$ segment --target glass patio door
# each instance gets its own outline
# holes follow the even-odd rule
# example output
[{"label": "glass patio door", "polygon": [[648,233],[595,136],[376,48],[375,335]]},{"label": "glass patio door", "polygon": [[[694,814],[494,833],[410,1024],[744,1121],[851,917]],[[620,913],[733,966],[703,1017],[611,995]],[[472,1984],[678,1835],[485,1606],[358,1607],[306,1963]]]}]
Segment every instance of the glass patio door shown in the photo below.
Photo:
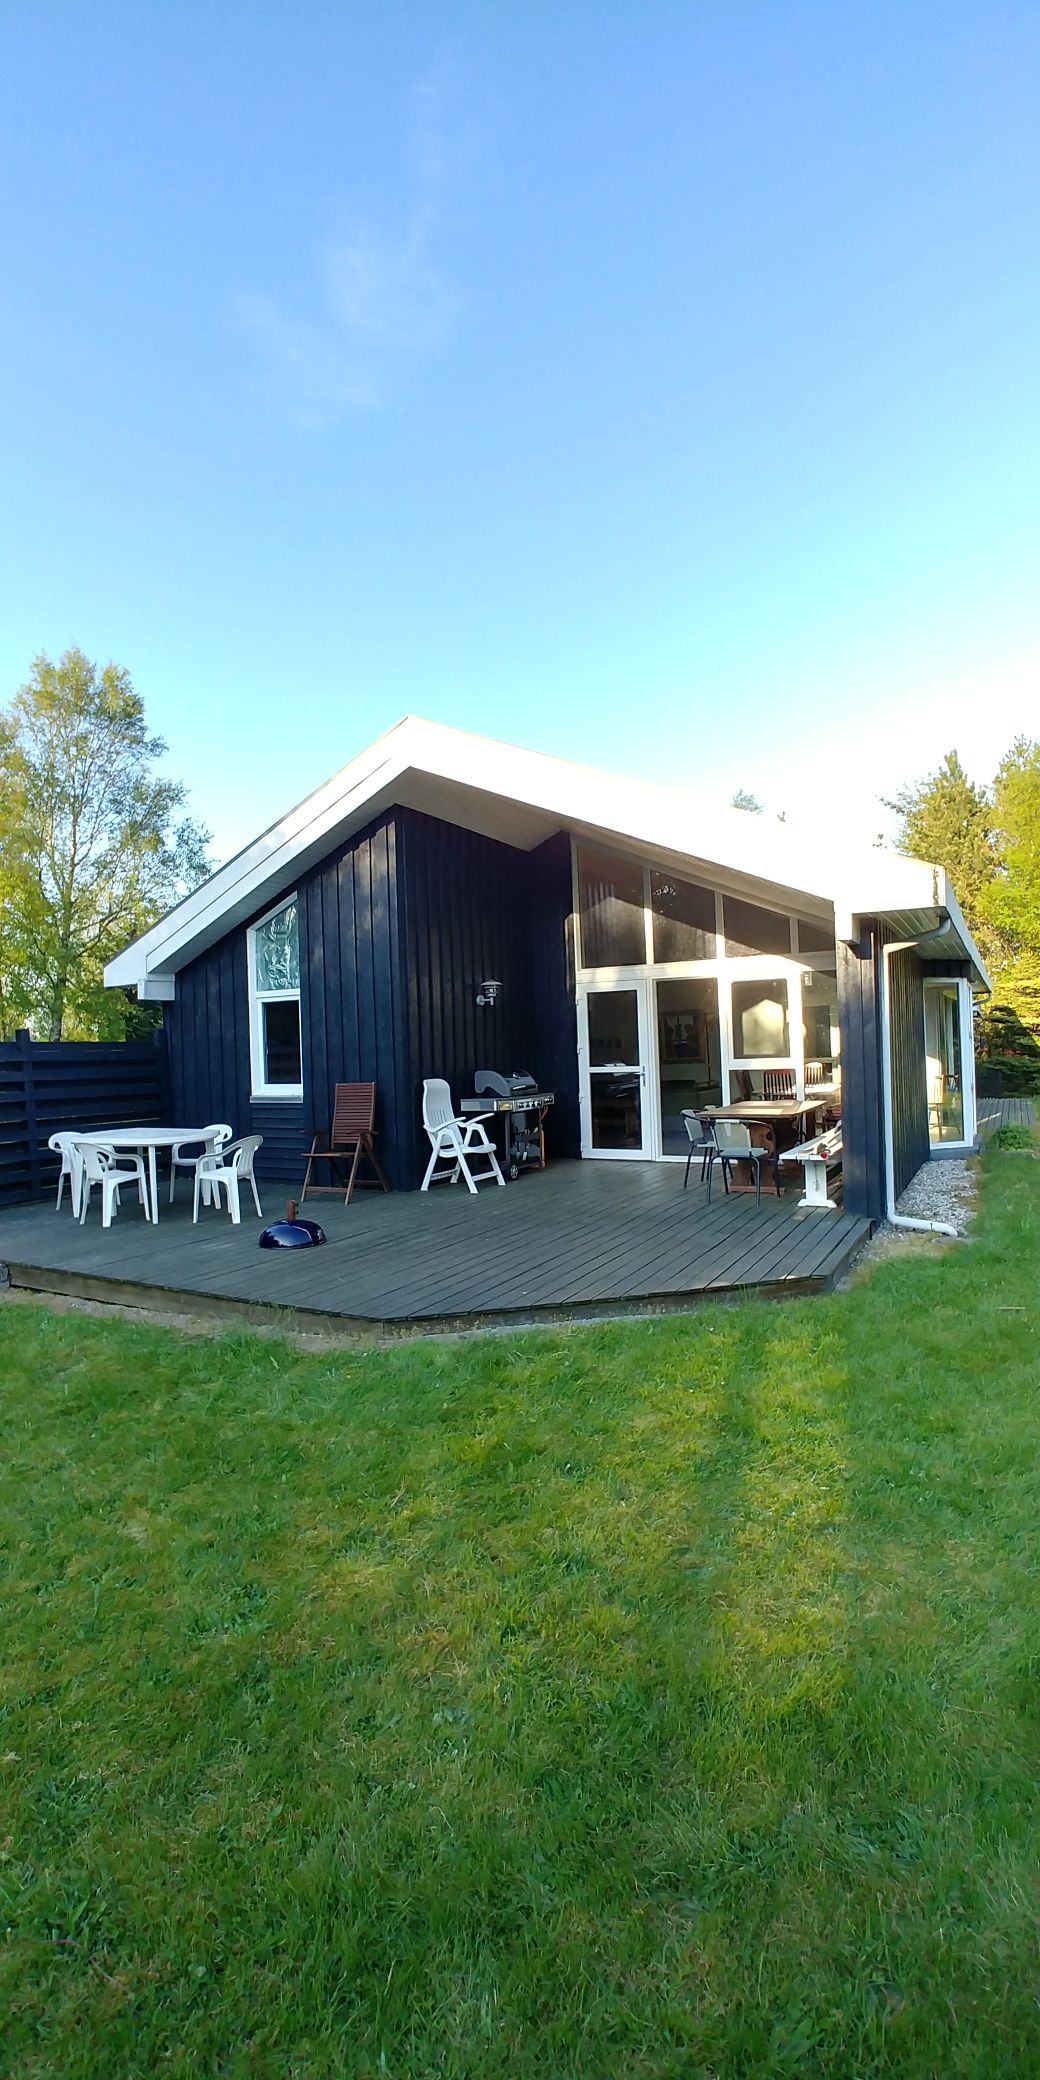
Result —
[{"label": "glass patio door", "polygon": [[623,984],[582,984],[578,999],[582,1153],[586,1156],[645,1158],[653,1153],[648,1068],[650,1059],[649,996],[646,982]]}]

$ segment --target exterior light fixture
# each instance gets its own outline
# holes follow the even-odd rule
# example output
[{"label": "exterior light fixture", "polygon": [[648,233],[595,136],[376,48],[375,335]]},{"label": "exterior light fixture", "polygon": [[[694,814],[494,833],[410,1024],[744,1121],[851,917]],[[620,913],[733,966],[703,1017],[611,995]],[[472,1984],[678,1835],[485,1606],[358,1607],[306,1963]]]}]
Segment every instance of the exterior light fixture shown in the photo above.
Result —
[{"label": "exterior light fixture", "polygon": [[486,980],[479,983],[476,1002],[479,1007],[495,1007],[501,986],[500,980]]}]

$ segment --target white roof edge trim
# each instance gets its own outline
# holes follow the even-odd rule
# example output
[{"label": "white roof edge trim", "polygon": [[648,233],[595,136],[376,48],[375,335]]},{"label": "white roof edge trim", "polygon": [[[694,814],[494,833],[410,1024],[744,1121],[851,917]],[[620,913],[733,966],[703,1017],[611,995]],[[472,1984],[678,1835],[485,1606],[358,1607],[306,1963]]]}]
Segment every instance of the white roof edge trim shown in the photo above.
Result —
[{"label": "white roof edge trim", "polygon": [[394,785],[409,771],[512,803],[554,821],[556,828],[587,824],[635,844],[648,844],[866,914],[936,902],[941,869],[878,850],[835,860],[824,851],[816,831],[796,831],[777,821],[728,808],[708,809],[699,793],[591,768],[407,715],[201,884],[105,968],[105,983],[126,987],[151,976],[168,978],[193,957],[193,950],[220,937],[220,920],[248,915],[290,883],[304,854],[320,857],[319,845],[367,808],[390,805]]},{"label": "white roof edge trim", "polygon": [[942,871],[943,891],[943,905],[965,950],[966,956],[975,969],[981,985],[987,994],[992,993],[993,979],[980,953],[962,912],[948,875]]}]

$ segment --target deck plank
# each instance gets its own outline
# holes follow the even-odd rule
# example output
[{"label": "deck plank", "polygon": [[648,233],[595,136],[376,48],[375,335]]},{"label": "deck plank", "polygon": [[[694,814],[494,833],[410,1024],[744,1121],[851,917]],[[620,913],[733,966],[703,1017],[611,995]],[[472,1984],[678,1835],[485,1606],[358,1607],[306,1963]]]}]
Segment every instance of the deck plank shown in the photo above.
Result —
[{"label": "deck plank", "polygon": [[[561,1163],[474,1198],[459,1185],[426,1194],[366,1195],[347,1207],[332,1199],[309,1209],[327,1231],[327,1247],[307,1252],[259,1251],[260,1223],[251,1209],[238,1228],[211,1210],[194,1225],[187,1194],[164,1206],[154,1229],[128,1201],[107,1233],[93,1207],[83,1228],[47,1201],[0,1211],[0,1253],[20,1283],[69,1281],[67,1290],[133,1288],[187,1300],[285,1310],[361,1324],[488,1318],[682,1300],[763,1286],[810,1290],[841,1266],[869,1226],[841,1212],[812,1218],[798,1211],[795,1194],[765,1195],[758,1210],[751,1194],[707,1194],[695,1179],[684,1192],[680,1165]],[[264,1187],[267,1218],[281,1212],[281,1194]]]}]

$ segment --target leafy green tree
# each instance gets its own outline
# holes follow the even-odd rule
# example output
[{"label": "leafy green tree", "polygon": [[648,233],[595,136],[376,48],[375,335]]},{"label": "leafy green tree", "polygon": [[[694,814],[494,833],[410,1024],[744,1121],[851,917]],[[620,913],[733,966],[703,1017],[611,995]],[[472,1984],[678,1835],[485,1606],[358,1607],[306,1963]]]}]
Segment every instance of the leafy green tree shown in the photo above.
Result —
[{"label": "leafy green tree", "polygon": [[731,799],[730,806],[756,815],[764,814],[763,805],[753,793],[742,788],[737,790]]},{"label": "leafy green tree", "polygon": [[5,1030],[28,1022],[40,1037],[120,1037],[134,1017],[125,995],[103,989],[104,964],[206,874],[206,832],[179,815],[186,790],[152,771],[167,746],[147,731],[143,705],[126,670],[112,663],[100,670],[75,646],[55,664],[43,654],[35,659],[28,679],[0,720],[0,829],[4,922],[0,939],[0,982]]},{"label": "leafy green tree", "polygon": [[948,752],[937,771],[911,788],[905,788],[887,805],[901,819],[895,845],[900,852],[944,867],[950,876],[965,918],[986,958],[993,952],[992,931],[986,912],[986,897],[1000,866],[1000,858],[994,834],[994,811],[990,791],[970,780],[955,750]]},{"label": "leafy green tree", "polygon": [[994,783],[994,818],[1000,855],[1000,869],[986,892],[985,913],[1000,950],[991,1018],[1015,1024],[1035,1039],[1040,1035],[1040,743],[1019,737],[1002,761]]},{"label": "leafy green tree", "polygon": [[993,926],[1000,930],[1015,953],[1030,952],[1040,960],[1040,743],[1018,738],[1002,761],[993,787],[994,815],[1001,867],[987,892],[985,910]]}]

